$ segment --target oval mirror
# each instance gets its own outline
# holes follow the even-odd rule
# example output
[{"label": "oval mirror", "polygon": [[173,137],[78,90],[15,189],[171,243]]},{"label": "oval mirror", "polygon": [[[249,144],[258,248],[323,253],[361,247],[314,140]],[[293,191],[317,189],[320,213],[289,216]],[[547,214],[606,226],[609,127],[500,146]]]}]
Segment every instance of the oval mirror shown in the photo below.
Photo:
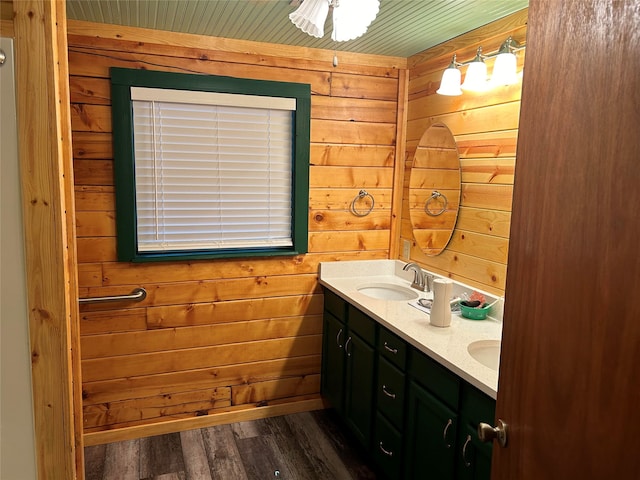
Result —
[{"label": "oval mirror", "polygon": [[415,153],[410,178],[409,200],[410,218],[416,243],[425,255],[432,256],[440,254],[445,248],[451,239],[457,218],[461,192],[461,178],[459,157],[456,142],[449,128],[444,123],[437,123],[430,126],[422,136]]}]

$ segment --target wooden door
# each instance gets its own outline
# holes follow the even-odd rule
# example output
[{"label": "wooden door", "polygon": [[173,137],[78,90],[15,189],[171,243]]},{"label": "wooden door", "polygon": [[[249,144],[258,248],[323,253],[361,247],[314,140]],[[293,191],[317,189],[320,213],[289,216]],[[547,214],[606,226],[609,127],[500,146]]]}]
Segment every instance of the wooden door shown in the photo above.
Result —
[{"label": "wooden door", "polygon": [[640,246],[640,4],[635,0],[531,0],[518,146],[499,387],[496,416],[511,425],[507,448],[494,447],[492,479],[640,479]]}]

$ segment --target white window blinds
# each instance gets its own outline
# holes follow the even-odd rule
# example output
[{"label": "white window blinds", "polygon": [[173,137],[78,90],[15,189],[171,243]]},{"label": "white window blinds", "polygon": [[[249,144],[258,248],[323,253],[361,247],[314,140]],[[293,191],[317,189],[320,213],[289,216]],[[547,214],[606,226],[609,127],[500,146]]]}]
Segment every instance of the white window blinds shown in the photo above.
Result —
[{"label": "white window blinds", "polygon": [[137,228],[138,248],[141,252],[156,252],[186,250],[275,247],[292,245],[293,119],[296,99],[133,87],[131,93],[133,108]]}]

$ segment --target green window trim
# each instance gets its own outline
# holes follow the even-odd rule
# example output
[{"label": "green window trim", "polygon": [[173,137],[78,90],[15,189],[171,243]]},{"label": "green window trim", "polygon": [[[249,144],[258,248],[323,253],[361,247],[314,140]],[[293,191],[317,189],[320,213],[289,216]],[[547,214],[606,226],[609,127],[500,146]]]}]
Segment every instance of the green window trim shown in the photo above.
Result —
[{"label": "green window trim", "polygon": [[[307,253],[308,244],[309,167],[311,98],[310,85],[306,84],[205,75],[131,69],[111,67],[111,83],[115,189],[116,201],[117,253],[119,261],[132,261],[136,262],[226,258],[258,256],[295,255]],[[292,247],[267,247],[206,250],[182,250],[155,252],[139,252],[137,238],[136,193],[133,111],[131,96],[131,87],[144,87],[278,97],[296,99],[293,125],[294,131],[293,162],[292,169],[293,179],[291,204],[292,210]]]}]

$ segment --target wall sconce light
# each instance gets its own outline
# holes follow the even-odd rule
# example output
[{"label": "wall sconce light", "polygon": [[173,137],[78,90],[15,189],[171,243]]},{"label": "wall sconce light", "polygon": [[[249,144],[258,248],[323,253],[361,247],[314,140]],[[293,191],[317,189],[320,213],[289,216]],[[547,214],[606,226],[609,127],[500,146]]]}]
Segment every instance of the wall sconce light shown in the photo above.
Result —
[{"label": "wall sconce light", "polygon": [[[456,55],[454,55],[452,61],[443,74],[440,88],[435,92],[442,95],[454,96],[463,94],[462,89],[469,91],[484,91],[491,87],[503,85],[510,85],[518,82],[518,77],[516,71],[517,65],[516,52],[525,48],[509,36],[503,43],[498,51],[486,55],[482,55],[482,47],[478,47],[477,53],[473,60],[462,63],[456,61]],[[491,79],[487,79],[487,69],[484,59],[496,57]],[[461,76],[460,67],[467,66],[467,71],[464,82],[460,84]]]},{"label": "wall sconce light", "polygon": [[494,65],[491,81],[492,85],[498,86],[501,85],[509,85],[517,83],[518,79],[516,71],[517,67],[517,60],[514,52],[521,49],[519,44],[509,36],[499,49]]},{"label": "wall sconce light", "polygon": [[478,47],[476,56],[468,65],[467,71],[464,82],[461,86],[462,89],[472,91],[485,91],[488,87],[487,68],[482,55],[482,47]]},{"label": "wall sconce light", "polygon": [[460,88],[461,73],[458,67],[459,64],[456,61],[456,55],[454,54],[451,64],[448,67],[444,72],[442,78],[440,88],[435,92],[441,95],[455,96],[463,94]]}]

